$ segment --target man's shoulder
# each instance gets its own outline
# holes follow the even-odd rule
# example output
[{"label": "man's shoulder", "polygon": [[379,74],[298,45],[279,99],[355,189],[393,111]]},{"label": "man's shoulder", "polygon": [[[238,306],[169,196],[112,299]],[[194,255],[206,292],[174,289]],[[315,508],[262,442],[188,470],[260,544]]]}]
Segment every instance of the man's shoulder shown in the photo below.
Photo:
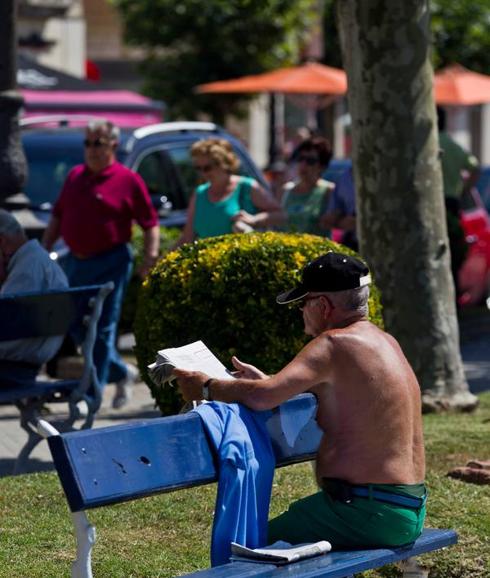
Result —
[{"label": "man's shoulder", "polygon": [[86,165],[84,164],[78,164],[80,165],[75,165],[68,173],[67,177],[67,181],[69,181],[77,178],[84,174],[86,170]]},{"label": "man's shoulder", "polygon": [[131,179],[139,177],[138,173],[121,163],[116,161],[111,165],[110,169],[113,174],[121,175]]},{"label": "man's shoulder", "polygon": [[140,188],[146,186],[143,179],[138,173],[126,166],[118,162],[114,162],[111,166],[111,175],[124,180],[126,183],[130,183]]},{"label": "man's shoulder", "polygon": [[323,334],[335,342],[340,344],[349,341],[354,340],[357,342],[365,340],[371,343],[377,339],[384,339],[387,334],[381,329],[367,319],[364,318],[353,322],[345,326],[337,327],[326,330]]}]

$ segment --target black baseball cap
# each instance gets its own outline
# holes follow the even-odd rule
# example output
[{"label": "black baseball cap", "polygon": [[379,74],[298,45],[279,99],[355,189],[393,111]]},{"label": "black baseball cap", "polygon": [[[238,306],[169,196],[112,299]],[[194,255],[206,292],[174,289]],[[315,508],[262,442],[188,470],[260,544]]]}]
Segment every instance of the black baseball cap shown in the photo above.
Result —
[{"label": "black baseball cap", "polygon": [[330,252],[308,263],[304,268],[302,274],[302,280],[299,286],[277,296],[276,302],[280,304],[287,304],[303,298],[310,292],[335,292],[358,288],[368,285],[371,281],[368,267],[358,259],[345,254]]}]

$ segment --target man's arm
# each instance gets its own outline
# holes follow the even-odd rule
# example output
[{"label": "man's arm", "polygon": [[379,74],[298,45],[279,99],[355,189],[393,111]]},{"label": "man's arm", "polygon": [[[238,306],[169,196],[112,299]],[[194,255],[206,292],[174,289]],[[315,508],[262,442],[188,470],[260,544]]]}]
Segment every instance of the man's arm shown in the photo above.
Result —
[{"label": "man's arm", "polygon": [[[273,376],[262,379],[246,379],[242,378],[231,380],[212,379],[209,385],[210,399],[229,403],[236,402],[241,403],[254,410],[264,410],[271,409],[300,393],[306,392],[316,385],[329,380],[331,370],[332,348],[332,342],[328,335],[323,334],[312,341],[284,368],[278,373]],[[209,380],[209,376],[201,372],[193,372],[175,368],[174,373],[177,379],[182,395],[186,401],[202,399],[202,387]]]},{"label": "man's arm", "polygon": [[58,239],[60,235],[60,219],[53,215],[51,217],[46,229],[45,230],[42,239],[42,244],[46,249],[47,251],[51,251],[53,246]]},{"label": "man's arm", "polygon": [[156,262],[159,256],[160,236],[160,229],[158,224],[145,230],[144,231],[144,253],[143,262],[138,271],[141,278],[143,278],[147,275],[149,270]]}]

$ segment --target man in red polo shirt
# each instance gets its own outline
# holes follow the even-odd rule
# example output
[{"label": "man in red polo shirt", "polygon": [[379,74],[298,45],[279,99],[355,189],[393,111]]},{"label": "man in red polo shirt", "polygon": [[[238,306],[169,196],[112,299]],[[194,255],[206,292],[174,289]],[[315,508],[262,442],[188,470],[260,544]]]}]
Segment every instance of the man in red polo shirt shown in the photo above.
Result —
[{"label": "man in red polo shirt", "polygon": [[43,243],[48,251],[61,235],[70,251],[63,265],[71,286],[77,286],[104,283],[112,280],[116,287],[106,300],[100,321],[94,352],[94,360],[99,380],[102,386],[109,382],[117,383],[113,406],[118,409],[126,404],[131,394],[131,386],[137,375],[137,369],[124,363],[116,349],[117,326],[125,290],[131,274],[133,258],[130,245],[132,224],[135,220],[144,231],[144,258],[139,273],[144,276],[157,259],[159,248],[159,229],[157,216],[144,183],[140,176],[116,161],[115,153],[119,136],[119,129],[109,122],[101,120],[89,124],[86,131],[85,145],[85,164],[74,167],[68,175],[43,238]]}]

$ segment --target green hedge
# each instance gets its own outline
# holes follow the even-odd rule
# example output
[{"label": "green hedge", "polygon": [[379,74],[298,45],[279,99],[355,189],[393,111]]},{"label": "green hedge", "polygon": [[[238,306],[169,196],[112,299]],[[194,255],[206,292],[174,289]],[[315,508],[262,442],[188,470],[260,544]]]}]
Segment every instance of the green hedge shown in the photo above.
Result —
[{"label": "green hedge", "polygon": [[[143,249],[144,245],[143,238],[143,234],[141,228],[134,226],[132,234],[132,245],[134,253],[134,267],[132,276],[127,288],[122,307],[118,328],[120,334],[133,332],[134,328],[134,323],[138,293],[141,286],[142,280],[137,274],[137,270],[141,263],[143,258]],[[160,254],[163,256],[170,248],[181,234],[181,230],[174,227],[172,228],[160,227]]]},{"label": "green hedge", "polygon": [[[301,314],[296,305],[280,306],[275,303],[276,295],[298,283],[303,266],[312,259],[330,250],[353,254],[350,250],[324,238],[316,236],[267,232],[261,233],[228,235],[206,239],[187,245],[164,256],[150,273],[140,289],[135,322],[136,354],[142,377],[151,388],[153,397],[164,414],[174,413],[180,409],[182,401],[176,390],[168,387],[158,388],[149,379],[146,366],[154,361],[158,349],[180,346],[201,339],[229,368],[231,355],[236,355],[269,373],[275,372],[291,360],[306,342]],[[374,288],[370,302],[370,317],[375,323],[382,324],[378,290]]]}]

